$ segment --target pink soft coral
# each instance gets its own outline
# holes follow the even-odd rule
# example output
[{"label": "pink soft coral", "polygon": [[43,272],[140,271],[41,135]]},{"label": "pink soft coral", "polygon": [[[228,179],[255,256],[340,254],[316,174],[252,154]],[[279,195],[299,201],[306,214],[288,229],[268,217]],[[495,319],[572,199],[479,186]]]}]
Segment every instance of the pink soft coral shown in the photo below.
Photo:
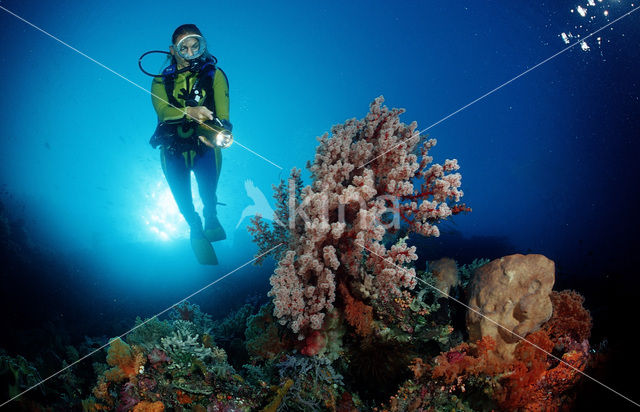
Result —
[{"label": "pink soft coral", "polygon": [[436,143],[433,139],[422,142],[415,122],[407,126],[398,120],[404,109],[390,109],[382,105],[383,98],[379,97],[370,105],[370,111],[363,120],[350,119],[344,125],[333,126],[331,138],[326,133],[320,138],[314,161],[308,164],[313,183],[301,189],[300,171],[294,168],[287,184],[283,182],[276,190],[277,210],[275,218],[278,223],[271,229],[259,218],[254,219],[250,228],[261,254],[280,243],[285,243],[273,254],[279,262],[271,281],[275,307],[274,314],[302,338],[311,329],[321,329],[326,311],[333,309],[336,298],[336,284],[338,280],[358,292],[358,298],[388,301],[401,296],[402,290],[416,285],[415,270],[407,266],[417,259],[415,248],[400,240],[388,248],[383,240],[385,234],[395,235],[396,239],[412,231],[428,236],[439,236],[436,224],[454,214],[470,210],[462,204],[455,204],[463,194],[459,189],[461,180],[456,160],[447,160],[443,165],[433,164],[428,152]]}]

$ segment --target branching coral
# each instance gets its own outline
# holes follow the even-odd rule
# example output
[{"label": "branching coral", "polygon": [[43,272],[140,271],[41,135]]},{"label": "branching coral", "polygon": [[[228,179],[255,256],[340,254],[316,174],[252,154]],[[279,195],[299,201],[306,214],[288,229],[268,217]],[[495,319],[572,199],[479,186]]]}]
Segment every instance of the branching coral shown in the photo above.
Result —
[{"label": "branching coral", "polygon": [[548,332],[552,340],[556,342],[564,338],[568,338],[579,343],[589,339],[592,326],[592,319],[588,310],[583,307],[584,297],[577,292],[570,290],[565,290],[560,292],[552,292],[550,296],[553,307],[553,314],[550,320],[543,326]]},{"label": "branching coral", "polygon": [[127,335],[127,339],[130,343],[141,347],[148,351],[150,351],[160,344],[160,339],[168,335],[173,329],[172,324],[168,321],[161,321],[156,317],[143,321],[140,317],[136,317],[136,324],[132,331]]},{"label": "branching coral", "polygon": [[[294,232],[300,229],[290,226],[290,222],[295,223],[295,208],[302,203],[302,190],[304,186],[299,169],[293,169],[289,178],[287,181],[282,180],[278,186],[273,185],[274,195],[276,202],[276,210],[274,211],[273,222],[271,225],[266,222],[261,215],[257,215],[251,218],[251,224],[248,229],[259,249],[254,264],[261,264],[270,254],[276,261],[280,261],[287,249],[286,247],[275,247],[280,244],[289,245],[292,241]],[[290,212],[294,212],[292,217]],[[264,253],[271,250],[268,254]]]},{"label": "branching coral", "polygon": [[192,323],[195,327],[197,333],[202,334],[210,333],[208,332],[212,326],[212,319],[210,315],[201,311],[199,305],[185,301],[175,307],[169,314],[169,318],[175,321],[187,321]]},{"label": "branching coral", "polygon": [[[232,410],[249,410],[254,405],[253,400],[256,391],[250,385],[246,385],[243,380],[226,361],[227,357],[225,351],[215,346],[207,334],[202,340],[197,332],[198,327],[190,321],[179,319],[166,322],[152,322],[152,327],[139,333],[138,337],[146,336],[153,341],[151,347],[156,345],[157,331],[153,324],[167,325],[173,330],[169,335],[160,339],[156,347],[146,353],[137,345],[128,345],[119,339],[112,340],[106,359],[108,364],[95,369],[100,375],[93,389],[94,398],[89,398],[84,403],[89,410],[113,410],[117,411],[146,410],[182,410],[182,405],[189,404],[192,410],[205,410],[207,406],[222,405],[221,410],[230,410],[232,405],[247,405],[242,409]],[[148,359],[150,366],[145,368],[144,364]]]},{"label": "branching coral", "polygon": [[283,406],[296,410],[330,410],[335,408],[339,393],[343,385],[342,381],[343,377],[334,370],[329,359],[322,357],[302,357],[288,356],[285,360],[277,365],[282,380],[286,382],[292,379],[293,383],[282,399]]},{"label": "branching coral", "polygon": [[388,301],[400,296],[403,289],[415,287],[415,270],[408,266],[417,259],[414,248],[401,241],[388,248],[382,238],[388,233],[400,236],[412,231],[428,236],[439,236],[437,224],[453,214],[471,210],[458,203],[463,193],[459,190],[461,178],[456,160],[447,160],[443,165],[433,164],[428,152],[436,143],[433,139],[423,142],[414,123],[408,126],[398,121],[403,109],[390,110],[382,106],[383,98],[379,97],[370,105],[370,111],[363,120],[350,119],[345,124],[332,127],[330,138],[327,133],[320,138],[314,161],[307,165],[311,173],[312,184],[302,188],[299,170],[294,169],[288,181],[277,188],[275,196],[278,203],[276,222],[271,228],[259,218],[254,219],[251,231],[261,254],[281,242],[285,244],[274,252],[278,265],[271,281],[276,316],[302,339],[312,330],[321,329],[326,313],[334,307],[337,281],[345,282],[352,289],[362,290],[369,296]]},{"label": "branching coral", "polygon": [[459,269],[460,276],[460,283],[462,288],[466,288],[470,282],[472,277],[475,270],[491,261],[488,259],[474,259],[470,264],[466,264],[462,265]]},{"label": "branching coral", "polygon": [[199,335],[191,335],[183,330],[178,329],[170,336],[161,339],[161,346],[165,353],[170,357],[172,361],[168,368],[171,369],[179,369],[188,372],[195,359],[205,363],[211,362],[216,363],[222,363],[226,362],[226,354],[223,349],[215,348],[213,349],[206,347],[198,341]]}]

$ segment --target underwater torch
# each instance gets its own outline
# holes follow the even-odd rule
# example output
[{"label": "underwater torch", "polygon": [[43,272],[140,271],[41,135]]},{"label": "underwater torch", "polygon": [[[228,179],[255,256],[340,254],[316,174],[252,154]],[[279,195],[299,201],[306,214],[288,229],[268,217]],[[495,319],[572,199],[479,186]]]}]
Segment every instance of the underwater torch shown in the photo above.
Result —
[{"label": "underwater torch", "polygon": [[231,125],[228,121],[215,118],[213,121],[208,120],[199,124],[196,131],[199,139],[207,146],[212,147],[228,148],[233,142],[233,137],[231,131]]}]

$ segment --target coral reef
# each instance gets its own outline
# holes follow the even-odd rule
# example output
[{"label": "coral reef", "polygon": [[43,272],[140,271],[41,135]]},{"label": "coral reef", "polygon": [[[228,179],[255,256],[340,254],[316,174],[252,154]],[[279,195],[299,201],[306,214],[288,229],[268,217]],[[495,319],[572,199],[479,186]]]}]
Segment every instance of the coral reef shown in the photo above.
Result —
[{"label": "coral reef", "polygon": [[177,321],[177,329],[169,336],[161,339],[161,347],[171,360],[171,364],[167,368],[187,371],[193,366],[194,362],[211,363],[217,364],[226,362],[226,353],[221,349],[207,347],[199,341],[199,334],[192,335],[188,327],[184,327],[191,322],[185,321]]},{"label": "coral reef", "polygon": [[119,382],[126,379],[131,379],[135,377],[146,362],[145,357],[140,349],[136,346],[132,347],[118,337],[111,341],[106,359],[108,365],[113,367],[106,371],[104,375],[107,381],[115,382]]},{"label": "coral reef", "polygon": [[[31,363],[21,356],[12,357],[5,353],[4,350],[0,349],[0,380],[3,390],[2,394],[4,399],[13,397],[30,387],[37,384],[42,380],[36,368]],[[39,386],[40,391],[44,391],[44,386]]]},{"label": "coral reef", "polygon": [[195,329],[195,333],[198,333],[202,335],[209,334],[213,324],[212,317],[208,314],[201,311],[200,306],[187,301],[186,300],[173,308],[173,310],[169,312],[169,319],[176,321],[186,321],[191,322]]},{"label": "coral reef", "polygon": [[[271,281],[276,317],[302,339],[312,331],[321,329],[327,312],[334,308],[337,284],[342,281],[352,291],[359,290],[367,296],[385,303],[402,296],[402,289],[411,289],[416,285],[415,270],[409,265],[417,259],[415,248],[407,245],[402,235],[413,231],[426,236],[438,236],[437,223],[454,214],[470,210],[461,204],[455,204],[463,194],[460,190],[461,175],[453,172],[459,168],[456,160],[447,160],[444,165],[433,164],[428,152],[436,143],[434,139],[424,141],[416,131],[417,124],[405,125],[399,119],[402,109],[388,109],[382,105],[383,98],[379,97],[370,105],[370,111],[363,120],[350,119],[343,125],[333,126],[330,138],[327,133],[320,138],[314,162],[307,165],[311,173],[312,183],[303,188],[299,170],[293,169],[286,185],[283,181],[276,189],[277,212],[271,228],[258,217],[250,229],[261,254],[279,243],[285,244],[277,253],[278,264]],[[398,242],[383,239],[386,233]]]},{"label": "coral reef", "polygon": [[589,311],[583,307],[584,297],[575,291],[569,290],[558,292],[553,291],[550,296],[553,306],[553,314],[550,320],[545,324],[545,328],[548,332],[550,337],[556,341],[566,340],[578,342],[582,342],[589,339],[592,326],[592,320]]},{"label": "coral reef", "polygon": [[[363,120],[351,119],[321,137],[314,161],[308,165],[313,182],[304,187],[299,169],[274,189],[277,204],[274,224],[255,217],[251,230],[261,254],[282,243],[270,253],[276,262],[269,302],[253,314],[258,305],[243,305],[217,321],[191,302],[182,302],[169,313],[168,319],[136,319],[136,326],[128,335],[111,340],[107,351],[100,351],[84,376],[67,371],[56,379],[55,393],[45,401],[29,398],[19,403],[23,410],[50,410],[119,411],[257,411],[314,410],[345,411],[363,410],[408,411],[560,410],[570,408],[581,373],[589,367],[594,349],[589,344],[592,321],[582,296],[573,291],[553,292],[554,262],[540,255],[511,255],[490,262],[477,259],[463,266],[449,257],[430,261],[424,271],[415,268],[418,252],[407,235],[438,236],[438,224],[452,215],[470,210],[462,204],[457,161],[447,159],[443,165],[433,164],[428,152],[436,144],[415,134],[416,124],[404,125],[398,120],[402,110],[385,108],[378,97]],[[32,364],[0,352],[0,374],[13,394],[39,379]],[[65,366],[108,341],[104,339],[88,340],[77,348],[60,339],[56,347]],[[527,339],[522,340],[459,304],[460,300]]]},{"label": "coral reef", "polygon": [[127,340],[131,343],[150,351],[155,347],[160,344],[160,339],[168,335],[172,330],[172,324],[168,321],[161,321],[155,317],[144,321],[137,316],[134,328],[127,336]]},{"label": "coral reef", "polygon": [[[433,366],[424,363],[422,359],[414,359],[410,367],[416,379],[407,381],[390,400],[390,410],[401,410],[421,408],[440,410],[543,410],[548,411],[569,410],[576,394],[573,390],[580,379],[580,372],[584,371],[590,359],[590,347],[585,339],[579,343],[567,337],[576,329],[572,322],[561,323],[551,319],[537,331],[527,335],[526,339],[517,343],[511,359],[504,359],[492,337],[487,335],[475,343],[463,343],[442,353],[433,360]],[[554,305],[553,309],[561,319],[566,313],[576,313],[576,318],[585,320],[585,310],[581,305],[583,298],[573,291],[553,292],[562,297],[553,299]],[[554,337],[550,336],[548,330],[555,330]],[[573,308],[567,311],[567,306]],[[573,304],[567,305],[568,300]]]},{"label": "coral reef", "polygon": [[[102,371],[93,390],[94,396],[83,401],[83,409],[89,411],[106,410],[130,411],[128,410],[154,411],[167,409],[171,410],[188,405],[192,408],[215,406],[214,410],[249,410],[255,407],[254,398],[261,399],[254,389],[243,384],[243,380],[227,362],[227,356],[224,350],[215,346],[208,336],[201,337],[196,331],[200,329],[195,323],[175,316],[172,320],[150,322],[139,329],[147,327],[134,336],[138,341],[144,337],[151,340],[143,345],[130,345],[118,338],[112,340],[106,357],[107,367],[98,367],[96,371]],[[159,337],[157,331],[169,329],[167,336]]]},{"label": "coral reef", "polygon": [[480,267],[490,262],[490,259],[475,259],[469,264],[465,264],[458,268],[460,285],[464,288],[467,288],[472,278],[475,271]]},{"label": "coral reef", "polygon": [[231,341],[237,338],[243,338],[247,323],[249,317],[253,315],[254,307],[252,304],[245,304],[221,320],[212,321],[210,329],[210,333],[218,342],[223,341]]},{"label": "coral reef", "polygon": [[335,371],[327,358],[302,356],[304,357],[288,356],[281,362],[277,366],[281,378],[285,383],[291,381],[293,382],[281,398],[281,407],[294,410],[335,410],[339,394],[343,392],[342,376]]},{"label": "coral reef", "polygon": [[257,314],[248,318],[245,336],[246,334],[246,348],[250,356],[265,359],[273,358],[290,348],[293,347],[293,343],[288,335],[281,330],[280,325],[273,316],[273,304],[271,302],[262,306]]}]

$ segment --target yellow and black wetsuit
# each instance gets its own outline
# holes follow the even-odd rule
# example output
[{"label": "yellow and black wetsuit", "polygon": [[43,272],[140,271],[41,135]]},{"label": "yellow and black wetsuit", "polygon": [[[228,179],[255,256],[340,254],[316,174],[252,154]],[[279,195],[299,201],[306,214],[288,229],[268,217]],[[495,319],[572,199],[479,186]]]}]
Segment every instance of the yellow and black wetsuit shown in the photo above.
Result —
[{"label": "yellow and black wetsuit", "polygon": [[220,148],[211,148],[200,142],[195,134],[197,123],[185,115],[186,106],[205,106],[214,113],[213,116],[229,124],[229,86],[227,77],[221,69],[211,65],[198,72],[188,71],[162,77],[155,77],[152,84],[152,102],[160,123],[165,122],[174,123],[174,135],[170,142],[162,142],[161,153],[162,168],[175,200],[180,211],[191,228],[192,235],[202,233],[202,223],[194,208],[191,190],[190,172],[193,171],[197,181],[199,193],[204,205],[205,228],[212,225],[219,225],[216,215],[216,207],[217,201],[216,190],[222,162]]}]

